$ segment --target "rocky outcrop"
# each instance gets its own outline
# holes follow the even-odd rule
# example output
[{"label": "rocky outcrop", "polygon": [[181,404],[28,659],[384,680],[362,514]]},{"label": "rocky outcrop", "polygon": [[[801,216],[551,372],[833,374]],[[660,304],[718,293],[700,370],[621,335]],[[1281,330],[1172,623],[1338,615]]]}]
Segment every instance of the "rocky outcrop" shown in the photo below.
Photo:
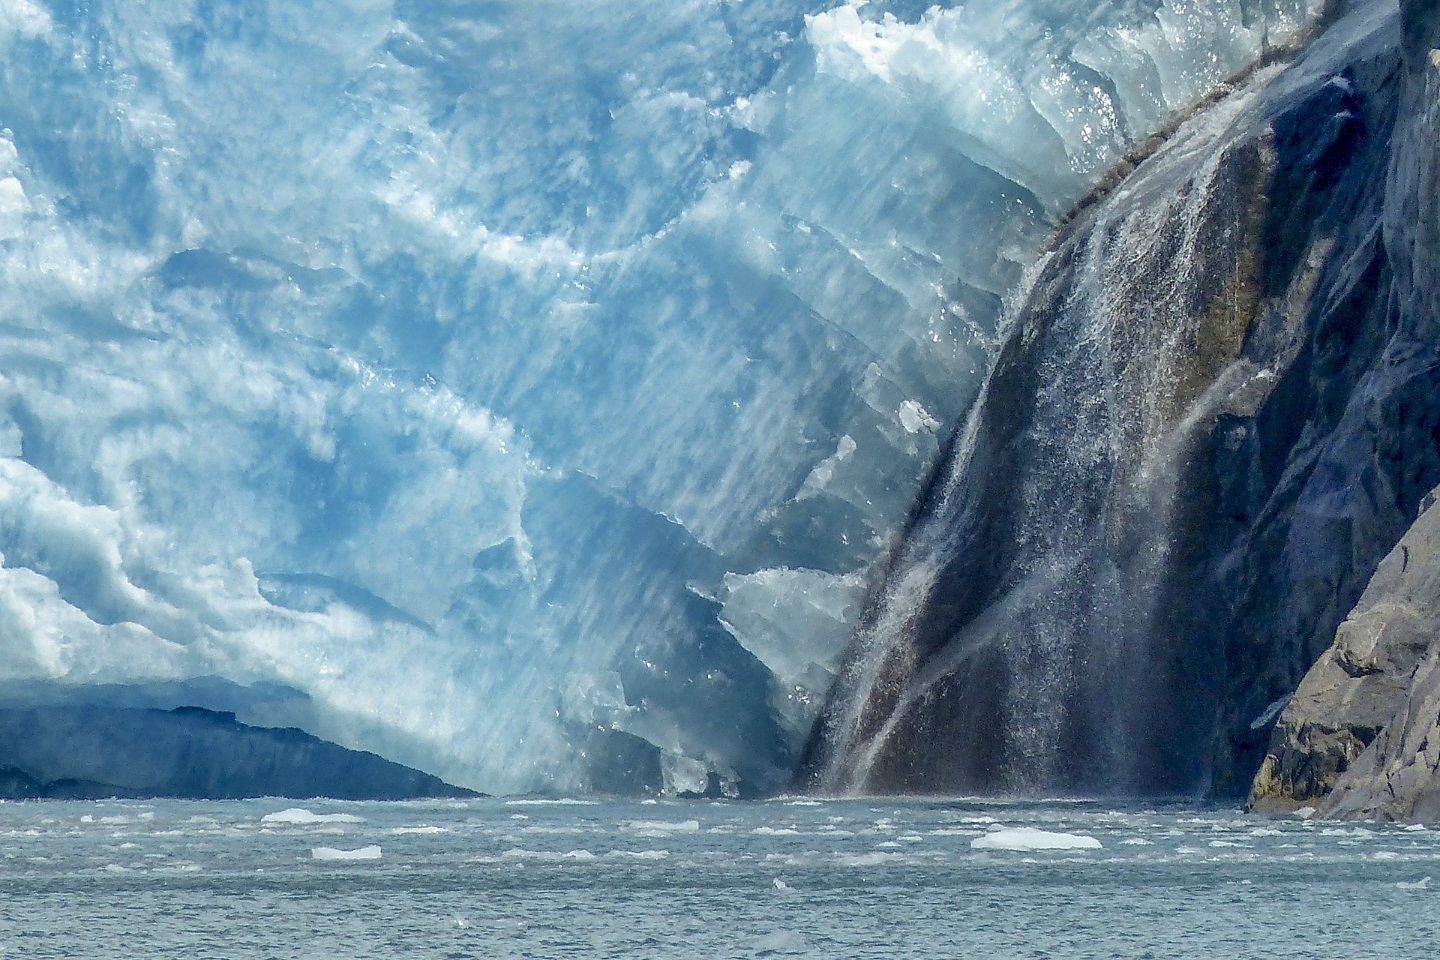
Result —
[{"label": "rocky outcrop", "polygon": [[[1266,69],[1186,123],[1130,177],[1071,223],[1037,273],[974,413],[958,432],[857,635],[807,752],[806,783],[832,791],[1243,795],[1263,758],[1279,708],[1321,654],[1440,474],[1440,336],[1436,336],[1434,134],[1421,75],[1433,3],[1407,3],[1403,27],[1394,2],[1356,2],[1290,67]],[[1359,738],[1316,744],[1348,763],[1367,748]]]},{"label": "rocky outcrop", "polygon": [[1420,517],[1379,567],[1358,604],[1338,630],[1335,643],[1311,669],[1280,716],[1269,752],[1253,785],[1249,807],[1258,812],[1279,812],[1312,805],[1322,813],[1393,819],[1440,819],[1440,606],[1440,509],[1432,492]]}]

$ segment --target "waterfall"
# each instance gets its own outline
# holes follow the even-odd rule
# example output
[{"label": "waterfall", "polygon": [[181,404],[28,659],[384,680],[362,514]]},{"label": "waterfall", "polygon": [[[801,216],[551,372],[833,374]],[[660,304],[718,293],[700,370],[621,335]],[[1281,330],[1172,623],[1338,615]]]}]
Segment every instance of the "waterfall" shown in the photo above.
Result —
[{"label": "waterfall", "polygon": [[[1361,275],[1377,255],[1376,226],[1388,135],[1381,91],[1394,64],[1394,10],[1368,3],[1357,7],[1293,65],[1264,67],[1186,122],[1130,176],[1072,221],[1007,314],[1005,344],[975,407],[958,430],[861,625],[808,750],[808,784],[829,793],[878,791],[1028,794],[1194,794],[1211,788],[1232,685],[1246,670],[1238,643],[1244,608],[1264,578],[1231,592],[1247,541],[1266,532],[1290,500],[1307,502],[1273,460],[1299,469],[1317,459],[1283,422],[1325,390],[1310,366],[1339,310],[1363,313],[1385,300]],[[1297,583],[1314,572],[1290,567]]]}]

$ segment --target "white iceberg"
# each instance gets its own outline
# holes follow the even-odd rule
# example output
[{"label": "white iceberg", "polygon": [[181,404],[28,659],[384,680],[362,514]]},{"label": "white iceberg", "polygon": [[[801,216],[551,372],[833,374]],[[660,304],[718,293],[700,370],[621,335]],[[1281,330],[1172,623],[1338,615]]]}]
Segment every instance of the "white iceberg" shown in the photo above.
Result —
[{"label": "white iceberg", "polygon": [[348,814],[318,814],[303,808],[288,808],[284,810],[264,815],[261,819],[262,824],[275,825],[300,825],[342,823],[356,824],[365,822],[364,818]]},{"label": "white iceberg", "polygon": [[975,839],[971,843],[972,849],[1024,852],[1066,850],[1090,850],[1103,848],[1101,842],[1092,836],[1050,832],[1028,827],[1000,829]]},{"label": "white iceberg", "polygon": [[371,845],[352,850],[346,850],[328,847],[318,847],[311,849],[312,859],[319,861],[363,861],[378,860],[382,858],[382,848],[377,845]]}]

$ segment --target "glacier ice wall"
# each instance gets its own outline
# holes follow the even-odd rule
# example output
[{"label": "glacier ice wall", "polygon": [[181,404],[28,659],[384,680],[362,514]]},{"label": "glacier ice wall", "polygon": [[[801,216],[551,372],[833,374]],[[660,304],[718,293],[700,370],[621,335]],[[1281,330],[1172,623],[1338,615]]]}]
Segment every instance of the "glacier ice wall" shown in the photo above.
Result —
[{"label": "glacier ice wall", "polygon": [[545,0],[541,2],[0,0],[0,680],[83,686],[213,679],[288,685],[309,699],[309,729],[486,791],[578,790],[609,783],[638,750],[655,750],[672,789],[718,777],[762,789],[782,782],[850,632],[874,563],[887,547],[947,429],[976,393],[1000,307],[1057,217],[1134,141],[1318,13],[1319,0],[1020,0],[983,4]]}]

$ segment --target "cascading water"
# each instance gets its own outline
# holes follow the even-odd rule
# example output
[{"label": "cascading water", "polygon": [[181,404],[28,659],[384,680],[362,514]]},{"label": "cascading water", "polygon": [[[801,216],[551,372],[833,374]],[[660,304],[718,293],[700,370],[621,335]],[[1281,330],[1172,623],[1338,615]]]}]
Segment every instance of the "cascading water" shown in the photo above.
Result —
[{"label": "cascading water", "polygon": [[[884,602],[856,660],[857,681],[832,729],[843,739],[821,781],[827,789],[849,791],[902,778],[899,770],[875,770],[897,729],[932,699],[953,698],[975,719],[969,739],[930,764],[955,764],[961,790],[987,793],[1135,788],[1135,774],[1123,768],[1142,756],[1135,701],[1172,689],[1180,678],[1154,677],[1159,651],[1143,648],[1155,632],[1171,575],[1178,474],[1195,439],[1194,426],[1215,415],[1194,393],[1203,380],[1184,369],[1196,339],[1216,337],[1217,361],[1234,357],[1250,311],[1244,247],[1233,245],[1252,212],[1244,194],[1267,175],[1263,158],[1233,164],[1217,146],[1246,98],[1240,95],[1209,116],[1204,130],[1187,130],[1152,161],[1189,180],[1186,190],[1145,190],[1107,207],[1082,242],[1043,263],[989,387],[897,562],[900,589]],[[1198,707],[1187,721],[1201,724],[1218,670],[1212,661],[1191,669]],[[996,395],[1022,368],[1035,396],[1028,410],[1017,412]],[[1227,380],[1262,372],[1236,369]],[[1201,171],[1185,169],[1204,157]]]},{"label": "cascading water", "polygon": [[[1192,794],[1247,786],[1256,744],[1278,711],[1265,706],[1290,689],[1318,651],[1305,648],[1330,632],[1412,510],[1437,466],[1434,445],[1423,440],[1434,397],[1434,349],[1417,354],[1405,326],[1391,319],[1386,256],[1379,239],[1394,110],[1397,28],[1394,4],[1361,2],[1290,67],[1268,66],[1184,125],[1131,175],[1079,217],[1016,302],[1004,348],[971,416],[959,431],[858,634],[810,745],[805,777],[818,790],[1049,794]],[[1391,430],[1418,435],[1402,454],[1384,455]]]}]

